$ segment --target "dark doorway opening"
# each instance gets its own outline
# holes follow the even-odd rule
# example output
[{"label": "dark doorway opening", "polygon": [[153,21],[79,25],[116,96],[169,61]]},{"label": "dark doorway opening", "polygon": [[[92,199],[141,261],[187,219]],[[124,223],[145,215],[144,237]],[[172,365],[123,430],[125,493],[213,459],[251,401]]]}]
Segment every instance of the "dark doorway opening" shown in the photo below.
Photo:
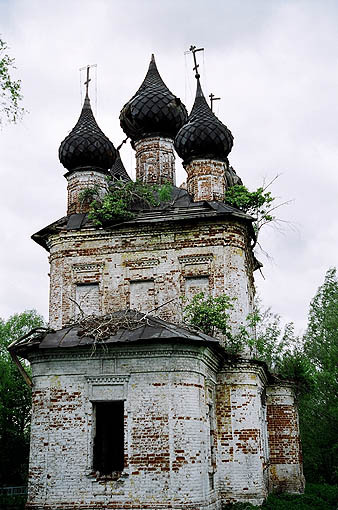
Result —
[{"label": "dark doorway opening", "polygon": [[93,469],[103,475],[108,475],[114,472],[123,470],[124,466],[124,401],[116,401],[112,402],[94,403],[95,419],[95,432],[93,458]]}]

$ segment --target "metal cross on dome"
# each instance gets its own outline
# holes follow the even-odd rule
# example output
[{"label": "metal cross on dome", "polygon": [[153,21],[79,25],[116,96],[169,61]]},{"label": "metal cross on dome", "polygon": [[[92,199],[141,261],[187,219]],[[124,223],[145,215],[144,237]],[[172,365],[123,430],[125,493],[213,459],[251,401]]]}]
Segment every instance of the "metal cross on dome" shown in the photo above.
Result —
[{"label": "metal cross on dome", "polygon": [[86,98],[88,95],[89,82],[91,81],[91,78],[89,78],[89,72],[90,68],[97,67],[97,64],[92,64],[94,65],[88,65],[81,68],[80,67],[80,72],[86,69],[86,80],[84,83],[84,84],[86,87]]},{"label": "metal cross on dome", "polygon": [[213,93],[210,93],[209,95],[211,106],[211,111],[213,111],[213,102],[222,99],[219,97],[215,97]]},{"label": "metal cross on dome", "polygon": [[199,79],[200,77],[200,73],[199,75],[198,70],[199,64],[197,64],[196,55],[196,53],[200,51],[204,51],[204,48],[196,48],[196,46],[191,45],[189,49],[190,52],[192,52],[194,60],[194,65],[195,63],[193,70],[195,71],[195,75],[196,79]]}]

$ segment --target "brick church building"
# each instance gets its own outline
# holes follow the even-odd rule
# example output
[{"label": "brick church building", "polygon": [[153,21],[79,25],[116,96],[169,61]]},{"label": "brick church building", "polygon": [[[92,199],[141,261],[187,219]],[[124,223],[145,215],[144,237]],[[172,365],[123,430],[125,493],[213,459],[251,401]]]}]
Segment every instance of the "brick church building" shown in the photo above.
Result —
[{"label": "brick church building", "polygon": [[[297,411],[293,384],[277,382],[262,362],[254,359],[246,352],[230,357],[224,340],[211,337],[183,325],[183,308],[197,291],[216,297],[225,294],[235,300],[230,319],[234,331],[244,324],[252,309],[255,291],[253,274],[258,265],[252,250],[254,235],[251,217],[223,202],[225,189],[240,181],[227,160],[234,141],[231,132],[213,113],[205,100],[198,76],[195,102],[189,116],[182,102],[165,86],[152,57],[145,79],[133,97],[123,106],[120,117],[121,125],[130,140],[136,156],[136,179],[156,186],[170,181],[173,187],[170,201],[158,207],[138,208],[134,218],[97,226],[88,217],[88,206],[81,191],[94,187],[102,197],[107,189],[107,176],[127,182],[130,178],[114,146],[99,128],[93,115],[87,93],[78,122],[61,144],[59,155],[68,185],[68,206],[66,215],[32,236],[34,240],[48,251],[50,263],[50,330],[33,334],[15,344],[11,351],[31,361],[33,393],[28,510],[168,510],[220,510],[229,502],[261,503],[271,491],[303,492],[303,482]],[[182,159],[187,175],[186,189],[175,187],[175,153]],[[92,321],[91,331],[83,324],[89,315]]]}]

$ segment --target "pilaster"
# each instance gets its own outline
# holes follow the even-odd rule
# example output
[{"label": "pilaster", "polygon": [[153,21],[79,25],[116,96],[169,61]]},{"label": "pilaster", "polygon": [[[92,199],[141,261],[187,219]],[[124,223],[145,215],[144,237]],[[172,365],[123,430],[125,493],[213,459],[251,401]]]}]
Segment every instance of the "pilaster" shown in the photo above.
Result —
[{"label": "pilaster", "polygon": [[299,427],[298,412],[293,385],[289,384],[277,384],[267,387],[267,408],[269,456],[269,476],[270,492],[279,492],[300,493],[304,492],[304,479],[302,467],[302,460]]},{"label": "pilaster", "polygon": [[255,505],[261,504],[266,497],[268,492],[266,472],[266,430],[264,389],[266,382],[266,374],[262,366],[252,361],[240,360],[224,367],[218,375],[217,382],[217,403],[216,407],[217,425],[217,467],[216,487],[218,491],[223,505],[234,502],[248,502]]}]

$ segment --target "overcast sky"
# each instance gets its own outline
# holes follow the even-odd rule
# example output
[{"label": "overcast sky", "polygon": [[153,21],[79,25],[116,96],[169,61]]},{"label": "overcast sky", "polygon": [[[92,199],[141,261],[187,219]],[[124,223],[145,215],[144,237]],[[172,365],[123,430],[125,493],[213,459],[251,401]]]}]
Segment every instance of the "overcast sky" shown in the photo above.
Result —
[{"label": "overcast sky", "polygon": [[[264,278],[256,271],[256,285],[265,305],[280,313],[285,321],[294,321],[298,330],[305,328],[309,303],[329,268],[337,265],[338,225],[337,212],[338,170],[338,48],[337,42],[338,2],[334,0],[188,0],[57,0],[0,0],[0,34],[10,47],[10,53],[16,60],[16,77],[22,80],[24,106],[28,111],[22,123],[5,127],[0,133],[1,200],[0,205],[2,248],[0,252],[0,317],[5,318],[14,313],[34,308],[48,318],[48,253],[30,239],[30,235],[64,215],[66,211],[66,189],[65,170],[58,160],[58,146],[76,123],[81,109],[80,67],[97,63],[97,84],[93,78],[90,94],[99,126],[117,147],[124,137],[118,118],[121,108],[137,89],[144,77],[153,52],[160,72],[167,85],[191,110],[195,89],[191,55],[184,54],[191,44],[205,48],[204,54],[198,54],[204,91],[222,97],[215,107],[216,114],[234,134],[234,146],[229,160],[250,190],[280,174],[271,191],[283,200],[292,200],[291,204],[277,211],[278,217],[286,221],[283,233],[267,226],[261,237],[261,245],[271,258],[258,254],[264,265]],[[129,144],[124,146],[121,155],[127,170],[134,176],[134,156]],[[177,156],[178,184],[186,179]]]}]

